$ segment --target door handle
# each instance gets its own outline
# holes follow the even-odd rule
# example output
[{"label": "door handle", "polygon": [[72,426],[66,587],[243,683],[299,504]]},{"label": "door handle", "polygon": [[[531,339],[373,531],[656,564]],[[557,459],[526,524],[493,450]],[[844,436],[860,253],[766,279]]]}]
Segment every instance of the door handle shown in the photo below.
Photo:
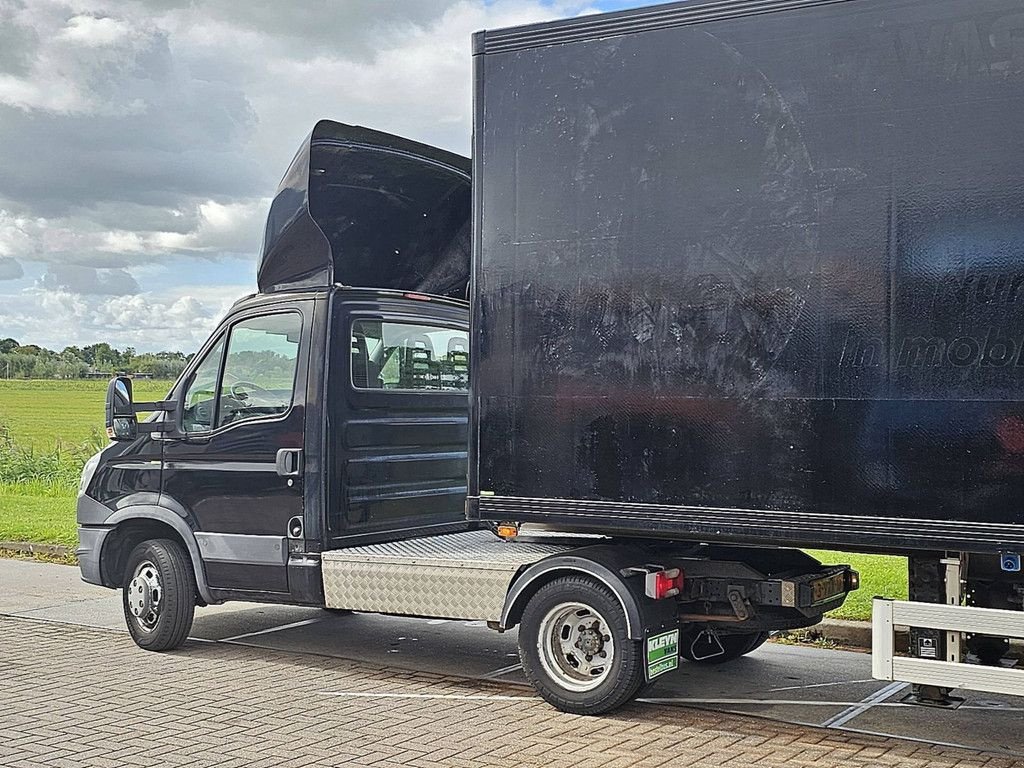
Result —
[{"label": "door handle", "polygon": [[302,449],[294,449],[284,448],[277,451],[275,464],[277,475],[284,477],[296,477],[301,475],[303,467],[303,462]]}]

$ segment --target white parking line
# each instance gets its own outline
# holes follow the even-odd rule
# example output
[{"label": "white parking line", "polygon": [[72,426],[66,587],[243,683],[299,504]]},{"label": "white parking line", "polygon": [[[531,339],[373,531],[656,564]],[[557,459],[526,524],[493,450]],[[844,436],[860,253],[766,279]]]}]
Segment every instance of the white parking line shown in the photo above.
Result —
[{"label": "white parking line", "polygon": [[523,669],[520,663],[516,663],[506,667],[500,668],[480,677],[479,679],[486,680],[494,680],[512,672]]},{"label": "white parking line", "polygon": [[[637,700],[648,703],[663,704],[712,705],[745,705],[768,706],[808,706],[841,707],[855,708],[864,706],[863,702],[787,699],[718,698],[648,697]],[[917,705],[899,702],[877,702],[870,706],[909,708]]]},{"label": "white parking line", "polygon": [[795,690],[801,690],[828,687],[854,684],[871,683],[877,682],[874,678],[868,679],[827,682],[794,686],[776,687],[766,689],[770,692],[777,692]]},{"label": "white parking line", "polygon": [[822,726],[829,728],[839,728],[873,707],[881,704],[884,700],[909,687],[908,683],[896,681],[886,686],[865,698],[860,702],[839,713],[822,723]]},{"label": "white parking line", "polygon": [[319,691],[315,694],[335,697],[389,699],[426,699],[476,701],[510,701],[539,702],[538,698],[526,696],[474,695],[438,694],[396,693],[373,693],[353,691]]},{"label": "white parking line", "polygon": [[262,630],[220,639],[219,642],[229,643],[243,639],[294,628],[319,622],[321,618],[312,618]]}]

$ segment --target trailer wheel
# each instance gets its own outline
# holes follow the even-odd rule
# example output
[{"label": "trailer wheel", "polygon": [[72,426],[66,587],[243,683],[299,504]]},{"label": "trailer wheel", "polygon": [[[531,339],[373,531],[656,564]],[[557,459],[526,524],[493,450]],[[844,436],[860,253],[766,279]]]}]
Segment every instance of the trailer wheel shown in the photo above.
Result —
[{"label": "trailer wheel", "polygon": [[682,633],[680,639],[680,656],[690,662],[702,664],[721,664],[734,660],[755,650],[765,643],[769,638],[769,632],[762,632],[722,635],[718,636],[717,643],[710,639],[704,648],[700,642],[702,631],[691,630],[690,632]]},{"label": "trailer wheel", "polygon": [[187,554],[177,542],[169,539],[156,539],[142,542],[129,555],[123,582],[123,608],[128,629],[135,643],[141,648],[152,651],[170,650],[181,645],[187,637],[194,617],[196,586],[191,562]]},{"label": "trailer wheel", "polygon": [[594,715],[612,711],[634,698],[645,680],[641,643],[629,639],[623,609],[613,593],[598,582],[582,576],[568,576],[553,581],[540,588],[525,606],[519,632],[520,655],[526,677],[543,698],[558,709],[575,714]]}]

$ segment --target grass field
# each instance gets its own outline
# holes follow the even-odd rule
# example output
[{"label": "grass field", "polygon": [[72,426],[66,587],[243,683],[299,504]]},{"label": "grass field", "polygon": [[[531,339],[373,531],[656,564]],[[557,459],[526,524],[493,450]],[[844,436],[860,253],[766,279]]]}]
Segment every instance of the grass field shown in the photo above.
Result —
[{"label": "grass field", "polygon": [[[18,445],[39,450],[49,450],[57,446],[76,447],[89,440],[94,431],[103,431],[104,403],[107,384],[106,380],[79,380],[67,381],[45,380],[0,380],[0,423],[8,428],[12,437]],[[171,385],[168,381],[139,380],[133,383],[135,399],[140,401],[160,399],[166,395]]]},{"label": "grass field", "polygon": [[77,545],[75,517],[75,494],[68,491],[6,485],[0,485],[0,540],[63,545],[73,550]]},{"label": "grass field", "polygon": [[[39,480],[18,483],[0,482],[0,540],[61,544],[73,549],[76,545],[75,502],[75,480],[82,462],[91,451],[86,444],[99,438],[103,424],[103,407],[107,383],[103,381],[38,381],[0,380],[0,425],[7,427],[13,442],[22,452],[18,457],[25,458],[25,449],[29,449],[28,465],[51,469],[55,462],[68,470],[57,474],[58,479],[47,483]],[[813,551],[813,555],[827,564],[849,563],[861,573],[862,585],[833,616],[838,618],[865,619],[870,618],[871,598],[875,595],[905,599],[907,587],[905,558]],[[165,396],[170,386],[168,381],[140,381],[135,383],[136,400],[155,400]]]},{"label": "grass field", "polygon": [[[50,381],[0,380],[0,427],[5,427],[15,450],[0,453],[0,461],[21,464],[21,474],[37,473],[29,482],[0,482],[0,540],[23,541],[76,546],[75,497],[77,479],[83,460],[96,449],[94,443],[103,444],[104,402],[107,382],[102,380]],[[140,400],[160,399],[167,394],[171,381],[135,381],[135,397]],[[8,466],[0,468],[0,477],[13,470]]]}]

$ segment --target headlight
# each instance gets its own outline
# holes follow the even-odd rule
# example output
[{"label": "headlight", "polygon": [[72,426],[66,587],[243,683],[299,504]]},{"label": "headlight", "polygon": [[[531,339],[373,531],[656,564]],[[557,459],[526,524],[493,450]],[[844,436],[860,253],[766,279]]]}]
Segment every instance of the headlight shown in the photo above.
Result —
[{"label": "headlight", "polygon": [[79,489],[79,495],[85,495],[87,489],[94,475],[99,463],[102,451],[101,450],[88,459],[83,468]]}]

